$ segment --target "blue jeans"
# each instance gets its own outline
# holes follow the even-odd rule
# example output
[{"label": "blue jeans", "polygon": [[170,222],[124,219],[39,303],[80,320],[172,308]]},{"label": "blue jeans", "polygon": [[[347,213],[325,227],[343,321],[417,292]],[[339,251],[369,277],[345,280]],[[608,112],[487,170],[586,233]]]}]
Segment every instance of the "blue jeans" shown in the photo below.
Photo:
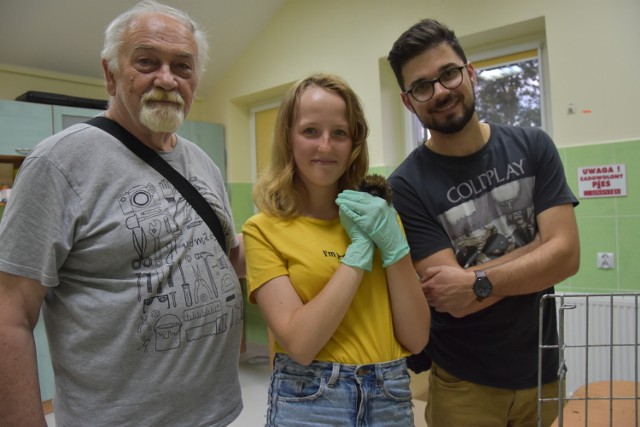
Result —
[{"label": "blue jeans", "polygon": [[409,427],[414,426],[410,380],[406,365],[405,358],[377,364],[361,365],[348,365],[326,362],[314,362],[308,366],[300,365],[287,355],[278,353],[275,358],[274,368],[271,378],[266,427],[337,426],[372,427],[376,426]]}]

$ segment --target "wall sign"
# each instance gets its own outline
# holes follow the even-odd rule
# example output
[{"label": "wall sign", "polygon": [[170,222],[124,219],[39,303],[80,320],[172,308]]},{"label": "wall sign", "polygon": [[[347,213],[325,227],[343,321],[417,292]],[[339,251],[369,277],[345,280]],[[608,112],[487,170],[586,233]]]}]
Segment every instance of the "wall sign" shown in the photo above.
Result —
[{"label": "wall sign", "polygon": [[626,171],[625,164],[615,164],[611,165],[587,166],[578,167],[578,176],[579,198],[585,198],[610,197],[621,197],[627,195],[626,184]]}]

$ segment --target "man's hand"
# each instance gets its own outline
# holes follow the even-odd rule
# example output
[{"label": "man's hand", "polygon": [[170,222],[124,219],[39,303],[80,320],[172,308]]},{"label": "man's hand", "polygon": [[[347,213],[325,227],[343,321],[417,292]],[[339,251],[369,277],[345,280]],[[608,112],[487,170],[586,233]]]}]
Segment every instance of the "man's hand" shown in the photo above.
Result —
[{"label": "man's hand", "polygon": [[421,279],[423,291],[430,306],[439,312],[450,312],[453,316],[456,313],[463,312],[469,306],[476,301],[476,296],[473,290],[473,284],[475,281],[475,273],[471,270],[465,270],[459,267],[455,267],[444,265],[427,268]]}]

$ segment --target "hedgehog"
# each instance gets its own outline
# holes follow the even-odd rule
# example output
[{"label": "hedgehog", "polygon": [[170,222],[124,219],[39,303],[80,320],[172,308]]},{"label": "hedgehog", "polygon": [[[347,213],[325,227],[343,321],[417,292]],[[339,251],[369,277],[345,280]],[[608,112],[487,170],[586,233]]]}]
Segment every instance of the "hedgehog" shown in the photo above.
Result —
[{"label": "hedgehog", "polygon": [[385,177],[375,174],[370,174],[365,176],[359,185],[357,190],[365,192],[375,196],[385,199],[390,206],[392,203],[392,191],[391,187]]}]

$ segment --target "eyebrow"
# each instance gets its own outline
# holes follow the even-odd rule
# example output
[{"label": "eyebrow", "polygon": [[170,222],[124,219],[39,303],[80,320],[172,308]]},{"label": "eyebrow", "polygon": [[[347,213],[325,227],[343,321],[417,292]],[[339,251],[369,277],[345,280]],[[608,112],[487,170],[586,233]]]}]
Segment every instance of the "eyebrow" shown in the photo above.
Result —
[{"label": "eyebrow", "polygon": [[[156,46],[148,44],[138,44],[133,46],[133,52],[140,51],[145,51],[158,52],[160,51]],[[193,59],[197,56],[195,54],[187,51],[177,52],[176,56],[189,59]]]},{"label": "eyebrow", "polygon": [[429,79],[422,77],[415,80],[408,86],[410,90],[413,86],[414,86],[419,83],[428,82],[430,82],[440,77],[441,74],[445,71],[451,68],[459,67],[461,65],[459,65],[454,62],[450,62],[445,64],[438,69],[438,76],[433,79]]}]

